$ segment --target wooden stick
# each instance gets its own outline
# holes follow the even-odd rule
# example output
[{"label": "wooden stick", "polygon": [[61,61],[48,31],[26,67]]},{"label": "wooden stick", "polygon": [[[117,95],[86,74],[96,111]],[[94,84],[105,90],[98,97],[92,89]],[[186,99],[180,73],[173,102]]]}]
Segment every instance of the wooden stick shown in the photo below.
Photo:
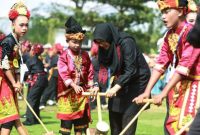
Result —
[{"label": "wooden stick", "polygon": [[125,133],[128,129],[129,127],[130,129],[130,127],[135,121],[144,109],[148,108],[147,107],[150,103],[151,102],[147,102],[140,110],[135,116],[128,124],[122,131],[119,135],[124,135]]},{"label": "wooden stick", "polygon": [[30,105],[21,92],[18,93],[22,96],[22,97],[25,102],[31,111],[40,123],[47,133],[52,133],[50,132],[49,132],[45,125],[43,123],[34,111]]},{"label": "wooden stick", "polygon": [[186,129],[187,131],[187,127],[188,129],[191,124],[192,124],[193,120],[192,118],[191,120],[182,127],[175,135],[181,135]]},{"label": "wooden stick", "polygon": [[150,102],[148,103],[153,103],[155,101],[152,99],[143,99],[143,101],[141,102],[145,103]]},{"label": "wooden stick", "polygon": [[[95,94],[88,92],[82,92],[82,95],[85,96],[96,96]],[[98,92],[98,94],[97,95],[102,96],[106,96],[106,93],[104,92]]]},{"label": "wooden stick", "polygon": [[101,107],[100,95],[98,93],[97,98],[97,106],[98,118],[98,122],[101,122],[102,120]]}]

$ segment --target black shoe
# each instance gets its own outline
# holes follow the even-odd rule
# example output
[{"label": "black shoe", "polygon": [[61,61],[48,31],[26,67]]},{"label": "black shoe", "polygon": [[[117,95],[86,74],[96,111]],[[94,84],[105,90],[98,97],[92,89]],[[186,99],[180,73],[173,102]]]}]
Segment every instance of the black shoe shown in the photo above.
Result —
[{"label": "black shoe", "polygon": [[39,124],[38,120],[37,122],[33,122],[25,121],[21,123],[23,123],[23,125],[29,126],[37,124]]},{"label": "black shoe", "polygon": [[23,125],[30,126],[34,124],[28,121],[24,121],[23,123],[22,121]]}]

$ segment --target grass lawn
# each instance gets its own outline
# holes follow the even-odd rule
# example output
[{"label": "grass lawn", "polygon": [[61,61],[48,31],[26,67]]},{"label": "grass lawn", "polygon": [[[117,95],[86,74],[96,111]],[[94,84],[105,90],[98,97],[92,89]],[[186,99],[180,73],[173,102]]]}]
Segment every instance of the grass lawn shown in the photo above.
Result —
[{"label": "grass lawn", "polygon": [[[165,116],[165,111],[166,113],[165,106],[166,105],[159,107],[152,105],[150,109],[142,113],[140,117],[139,118],[137,130],[136,135],[163,135],[163,123]],[[41,113],[42,121],[43,121],[49,131],[54,131],[54,134],[59,135],[58,132],[60,124],[60,121],[56,119],[56,107],[49,106],[42,110]],[[45,133],[45,131],[41,125],[39,124],[37,125],[31,126],[27,126],[27,130],[28,129],[30,135],[41,135]],[[93,123],[89,126],[91,127],[95,127],[95,123],[96,125],[98,119],[97,116],[97,112],[95,109],[93,112],[92,110],[92,115]],[[24,115],[25,109],[26,107],[24,102],[22,101],[19,102],[21,116],[23,113]],[[108,113],[105,109],[103,112],[102,110],[102,116],[104,121],[108,122]],[[14,127],[11,135],[18,135],[18,133],[16,131]],[[21,121],[24,121],[26,119],[21,119]]]}]

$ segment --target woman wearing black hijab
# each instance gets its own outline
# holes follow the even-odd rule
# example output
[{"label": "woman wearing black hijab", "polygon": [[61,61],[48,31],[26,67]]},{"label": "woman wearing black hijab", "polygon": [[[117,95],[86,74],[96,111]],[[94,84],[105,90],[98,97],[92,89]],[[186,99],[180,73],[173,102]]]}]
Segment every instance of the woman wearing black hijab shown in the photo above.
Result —
[{"label": "woman wearing black hijab", "polygon": [[[102,23],[97,25],[96,26],[93,34],[94,38],[94,42],[99,45],[98,58],[98,70],[95,74],[95,81],[99,86],[100,90],[106,89],[107,91],[106,93],[107,97],[110,97],[108,102],[109,116],[111,131],[111,135],[118,135],[122,130],[130,121],[139,110],[141,106],[134,103],[132,103],[132,99],[142,93],[146,86],[148,82],[150,75],[150,71],[148,66],[142,54],[137,47],[134,39],[129,35],[125,33],[118,32],[117,28],[112,25],[113,24],[107,23]],[[126,133],[127,135],[131,135],[135,134],[137,122],[137,120],[129,129]],[[109,81],[112,76],[114,76],[114,81],[111,88],[109,86],[110,82]]]}]

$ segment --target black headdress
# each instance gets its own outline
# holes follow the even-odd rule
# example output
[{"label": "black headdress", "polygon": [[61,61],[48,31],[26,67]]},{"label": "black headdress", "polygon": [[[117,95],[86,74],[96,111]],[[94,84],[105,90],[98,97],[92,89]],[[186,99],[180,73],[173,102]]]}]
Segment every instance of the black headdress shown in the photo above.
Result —
[{"label": "black headdress", "polygon": [[86,31],[82,29],[82,28],[78,22],[72,17],[69,17],[65,24],[66,28],[66,38],[69,39],[83,40],[85,35],[84,35]]}]

